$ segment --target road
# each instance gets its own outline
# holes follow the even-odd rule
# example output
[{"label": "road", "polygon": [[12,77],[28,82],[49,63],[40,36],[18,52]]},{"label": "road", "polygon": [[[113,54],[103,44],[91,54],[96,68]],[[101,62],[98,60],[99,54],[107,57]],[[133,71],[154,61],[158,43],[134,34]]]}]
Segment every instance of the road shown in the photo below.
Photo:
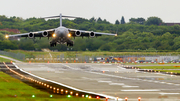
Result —
[{"label": "road", "polygon": [[143,98],[142,99],[141,101],[180,101],[180,76],[175,76],[163,74],[153,73],[140,72],[133,69],[125,69],[120,66],[121,65],[113,64],[101,64],[81,63],[27,63],[16,63],[19,67],[20,68],[31,73],[44,78],[48,79],[68,85],[73,87],[87,91],[99,93],[108,95],[116,97],[119,97],[119,99],[123,99],[128,96],[128,101],[137,101],[138,96],[139,97]]}]

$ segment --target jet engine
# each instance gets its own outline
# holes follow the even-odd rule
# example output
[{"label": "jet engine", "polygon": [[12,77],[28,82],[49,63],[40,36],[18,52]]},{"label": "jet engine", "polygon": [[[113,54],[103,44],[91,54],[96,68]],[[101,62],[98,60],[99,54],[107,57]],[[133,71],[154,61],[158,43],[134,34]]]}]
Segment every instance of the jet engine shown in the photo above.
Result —
[{"label": "jet engine", "polygon": [[43,37],[47,37],[48,36],[48,32],[46,31],[45,30],[42,34]]},{"label": "jet engine", "polygon": [[29,38],[34,38],[34,33],[30,32],[28,35]]},{"label": "jet engine", "polygon": [[91,37],[95,37],[95,33],[94,32],[90,32],[89,35]]},{"label": "jet engine", "polygon": [[76,31],[75,34],[77,36],[81,36],[81,32],[80,31]]}]

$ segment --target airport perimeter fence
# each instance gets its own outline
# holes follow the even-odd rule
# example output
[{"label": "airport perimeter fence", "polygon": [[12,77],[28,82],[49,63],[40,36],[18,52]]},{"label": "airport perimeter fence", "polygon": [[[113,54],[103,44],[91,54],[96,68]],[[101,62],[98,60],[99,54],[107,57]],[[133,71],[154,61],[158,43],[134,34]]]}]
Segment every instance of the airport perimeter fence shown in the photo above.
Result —
[{"label": "airport perimeter fence", "polygon": [[14,58],[15,59],[17,59],[23,61],[25,58],[25,54],[19,53],[15,53],[3,51],[0,51],[0,55],[2,55]]},{"label": "airport perimeter fence", "polygon": [[153,56],[145,55],[120,55],[110,56],[106,55],[94,56],[85,56],[81,54],[77,54],[73,56],[65,56],[64,54],[56,55],[57,56],[38,55],[34,58],[26,58],[25,54],[19,53],[15,53],[3,51],[0,51],[0,54],[3,55],[17,59],[22,61],[29,62],[35,62],[54,63],[137,63],[135,62],[144,63],[180,63],[180,55],[173,55],[173,56],[168,54],[166,55],[151,55]]},{"label": "airport perimeter fence", "polygon": [[180,55],[173,56],[169,55],[155,55],[151,56],[139,55],[130,55],[114,56],[105,56],[107,55],[99,56],[90,56],[76,55],[72,57],[65,57],[64,54],[60,54],[60,55],[49,57],[42,56],[38,56],[35,58],[27,58],[23,61],[30,62],[38,62],[55,63],[105,63],[103,62],[108,63],[133,63],[137,62],[142,63],[140,62],[145,63],[173,63],[171,62],[179,63],[180,61]]}]

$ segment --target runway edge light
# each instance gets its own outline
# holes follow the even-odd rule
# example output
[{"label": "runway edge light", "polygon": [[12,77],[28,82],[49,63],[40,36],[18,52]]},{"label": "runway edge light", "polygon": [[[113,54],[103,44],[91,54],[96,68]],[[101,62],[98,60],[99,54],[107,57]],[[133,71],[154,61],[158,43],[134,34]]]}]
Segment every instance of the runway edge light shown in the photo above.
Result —
[{"label": "runway edge light", "polygon": [[66,96],[69,98],[72,96],[70,95]]},{"label": "runway edge light", "polygon": [[129,100],[128,99],[128,97],[125,97],[125,101]]},{"label": "runway edge light", "polygon": [[50,95],[51,99],[53,96],[54,95]]},{"label": "runway edge light", "polygon": [[32,98],[35,98],[35,95],[32,95]]}]

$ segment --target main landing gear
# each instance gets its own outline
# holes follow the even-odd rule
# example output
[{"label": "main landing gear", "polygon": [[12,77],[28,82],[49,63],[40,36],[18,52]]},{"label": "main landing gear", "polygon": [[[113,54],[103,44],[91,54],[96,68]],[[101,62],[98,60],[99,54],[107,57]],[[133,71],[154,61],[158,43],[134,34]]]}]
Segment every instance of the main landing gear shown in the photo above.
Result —
[{"label": "main landing gear", "polygon": [[52,47],[56,46],[56,43],[50,43],[50,47]]}]

